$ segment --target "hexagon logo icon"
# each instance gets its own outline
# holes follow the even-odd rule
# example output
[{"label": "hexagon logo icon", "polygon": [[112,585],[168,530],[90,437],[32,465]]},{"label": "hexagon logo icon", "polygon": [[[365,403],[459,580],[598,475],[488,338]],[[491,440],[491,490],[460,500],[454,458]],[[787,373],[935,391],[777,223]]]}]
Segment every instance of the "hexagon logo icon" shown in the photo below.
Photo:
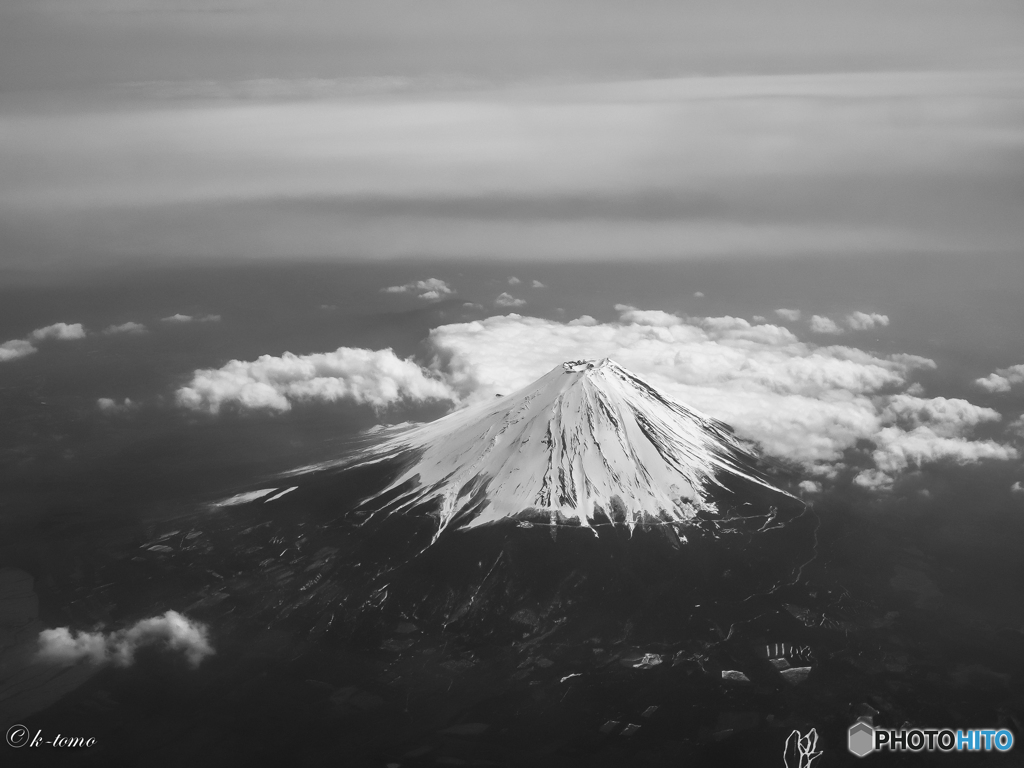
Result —
[{"label": "hexagon logo icon", "polygon": [[859,721],[848,729],[848,748],[851,753],[859,757],[863,757],[874,751],[874,728],[870,725],[862,721]]}]

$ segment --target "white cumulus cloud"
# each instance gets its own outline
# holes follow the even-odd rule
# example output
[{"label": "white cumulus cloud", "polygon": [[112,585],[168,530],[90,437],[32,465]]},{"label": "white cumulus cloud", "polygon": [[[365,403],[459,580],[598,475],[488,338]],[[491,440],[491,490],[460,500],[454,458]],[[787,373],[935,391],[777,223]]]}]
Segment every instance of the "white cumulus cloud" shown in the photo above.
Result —
[{"label": "white cumulus cloud", "polygon": [[31,354],[37,351],[36,347],[26,340],[18,339],[14,339],[0,344],[0,362],[6,362],[15,360]]},{"label": "white cumulus cloud", "polygon": [[820,334],[829,334],[836,335],[842,333],[842,329],[832,320],[826,316],[812,315],[810,322],[810,327],[812,332]]},{"label": "white cumulus cloud", "polygon": [[176,611],[171,610],[162,615],[141,620],[128,628],[109,633],[95,632],[74,632],[65,627],[40,631],[38,657],[42,661],[71,665],[85,659],[96,665],[111,663],[120,666],[130,666],[134,661],[137,650],[143,646],[160,645],[170,650],[182,652],[192,666],[198,666],[203,659],[215,652],[210,643],[206,625],[189,619]]},{"label": "white cumulus cloud", "polygon": [[853,481],[855,484],[872,491],[883,491],[891,489],[894,481],[892,477],[884,472],[877,469],[868,469],[860,472],[856,475]]},{"label": "white cumulus cloud", "polygon": [[536,279],[532,281],[532,287],[535,288],[545,288],[547,287],[544,283]]},{"label": "white cumulus cloud", "polygon": [[991,393],[1006,393],[1015,385],[1024,382],[1024,363],[1005,368],[999,369],[985,377],[974,380],[975,385]]},{"label": "white cumulus cloud", "polygon": [[780,308],[775,310],[775,314],[779,317],[790,322],[796,322],[801,318],[802,314],[799,309],[792,309]]},{"label": "white cumulus cloud", "polygon": [[422,300],[436,300],[456,293],[447,282],[437,278],[429,278],[424,280],[416,281],[401,285],[390,286],[380,290],[385,293],[412,293]]},{"label": "white cumulus cloud", "polygon": [[846,323],[851,329],[858,330],[869,330],[876,327],[889,325],[889,317],[883,314],[856,311],[846,316]]},{"label": "white cumulus cloud", "polygon": [[103,333],[107,335],[122,334],[140,334],[148,332],[144,324],[131,321],[121,324],[113,324],[104,329]]},{"label": "white cumulus cloud", "polygon": [[946,437],[956,436],[977,425],[986,422],[995,422],[1001,420],[1001,415],[993,409],[977,406],[963,399],[938,397],[925,399],[908,394],[898,394],[890,397],[882,413],[883,419],[910,429],[925,426]]},{"label": "white cumulus cloud", "polygon": [[298,355],[287,352],[280,356],[263,355],[254,361],[232,360],[220,368],[195,370],[189,384],[177,390],[176,401],[186,408],[216,413],[228,403],[241,408],[288,411],[295,402],[347,400],[380,408],[404,401],[452,400],[453,393],[447,384],[433,377],[413,361],[400,359],[390,349],[378,350],[341,347],[332,352]]},{"label": "white cumulus cloud", "polygon": [[495,305],[502,307],[517,307],[525,305],[527,301],[515,297],[506,292],[504,292],[495,299]]},{"label": "white cumulus cloud", "polygon": [[513,286],[521,284],[522,281],[518,278],[514,276],[508,278],[508,284]]},{"label": "white cumulus cloud", "polygon": [[885,427],[871,438],[880,446],[872,454],[875,463],[883,471],[893,473],[915,466],[946,459],[959,464],[973,463],[985,459],[1012,460],[1019,457],[1019,453],[1015,448],[988,440],[983,441],[971,440],[964,437],[949,437],[930,427],[923,426],[907,431],[894,427]]},{"label": "white cumulus cloud", "polygon": [[82,324],[79,323],[69,324],[61,322],[33,330],[30,335],[30,339],[37,340],[53,339],[62,340],[75,340],[84,338],[86,334]]},{"label": "white cumulus cloud", "polygon": [[[999,413],[958,399],[920,397],[912,379],[916,370],[935,367],[933,361],[911,355],[881,355],[846,346],[821,346],[803,341],[784,327],[732,317],[681,318],[664,312],[618,304],[619,321],[604,323],[587,316],[565,323],[513,314],[434,328],[429,341],[451,386],[470,402],[523,387],[564,360],[610,357],[684,402],[734,426],[742,437],[758,441],[769,454],[799,463],[819,477],[832,477],[843,468],[844,453],[865,439],[874,442],[874,472],[895,472],[930,461],[951,460],[960,464],[985,459],[1012,459],[1017,453],[1013,447],[970,439],[974,426],[999,419]],[[889,483],[878,474],[863,476],[858,482],[880,489]]]},{"label": "white cumulus cloud", "polygon": [[1010,489],[1011,494],[1019,496],[1024,496],[1024,485],[1022,485],[1021,481],[1017,481],[1013,483]]}]

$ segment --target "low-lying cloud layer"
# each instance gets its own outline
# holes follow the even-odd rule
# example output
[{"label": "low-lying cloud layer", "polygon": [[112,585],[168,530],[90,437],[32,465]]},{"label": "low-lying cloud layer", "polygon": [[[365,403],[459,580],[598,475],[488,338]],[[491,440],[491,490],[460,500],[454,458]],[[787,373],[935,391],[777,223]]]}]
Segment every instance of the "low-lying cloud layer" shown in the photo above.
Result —
[{"label": "low-lying cloud layer", "polygon": [[95,665],[113,663],[118,666],[129,666],[134,663],[136,651],[143,646],[159,645],[169,650],[182,652],[193,667],[197,667],[204,658],[215,653],[209,641],[207,626],[171,610],[162,615],[141,620],[128,628],[109,633],[97,632],[74,632],[65,627],[40,631],[38,657],[42,661],[71,665],[85,659]]},{"label": "low-lying cloud layer", "polygon": [[588,315],[566,323],[514,315],[438,327],[429,334],[436,366],[464,400],[475,401],[515,391],[566,359],[610,357],[683,401],[734,426],[741,436],[758,441],[767,453],[799,463],[820,476],[833,476],[845,466],[846,454],[864,439],[875,445],[857,458],[859,467],[873,462],[858,482],[878,488],[889,486],[898,472],[943,459],[963,464],[985,459],[1012,459],[1018,456],[1016,448],[989,440],[971,439],[974,427],[1000,420],[999,412],[958,399],[922,397],[913,377],[918,370],[936,367],[933,361],[912,355],[878,355],[847,346],[820,346],[803,341],[784,327],[732,317],[681,318],[665,312],[618,305],[619,321],[602,324]]},{"label": "low-lying cloud layer", "polygon": [[333,352],[301,355],[286,352],[280,356],[263,355],[254,361],[232,360],[220,368],[196,370],[189,384],[177,390],[176,399],[180,405],[194,410],[217,413],[226,405],[247,409],[262,409],[281,412],[290,410],[295,401],[347,401],[383,408],[402,401],[413,402],[454,400],[454,394],[448,384],[432,376],[413,361],[400,359],[390,349],[378,350],[341,347]]}]

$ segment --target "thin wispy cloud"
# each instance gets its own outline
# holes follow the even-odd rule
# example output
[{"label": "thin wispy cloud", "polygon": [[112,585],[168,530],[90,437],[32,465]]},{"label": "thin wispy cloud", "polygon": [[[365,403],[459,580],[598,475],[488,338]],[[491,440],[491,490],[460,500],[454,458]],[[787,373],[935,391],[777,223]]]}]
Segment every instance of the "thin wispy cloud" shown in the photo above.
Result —
[{"label": "thin wispy cloud", "polygon": [[173,315],[161,318],[161,322],[180,324],[191,323],[195,322],[198,323],[219,322],[222,316],[216,314],[198,315],[190,315],[179,313]]},{"label": "thin wispy cloud", "polygon": [[105,328],[103,333],[107,335],[126,334],[132,334],[136,335],[146,333],[147,329],[144,324],[130,321],[120,324],[113,324]]},{"label": "thin wispy cloud", "polygon": [[791,309],[781,308],[775,310],[775,314],[786,321],[793,322],[799,321],[803,313],[798,309]]}]

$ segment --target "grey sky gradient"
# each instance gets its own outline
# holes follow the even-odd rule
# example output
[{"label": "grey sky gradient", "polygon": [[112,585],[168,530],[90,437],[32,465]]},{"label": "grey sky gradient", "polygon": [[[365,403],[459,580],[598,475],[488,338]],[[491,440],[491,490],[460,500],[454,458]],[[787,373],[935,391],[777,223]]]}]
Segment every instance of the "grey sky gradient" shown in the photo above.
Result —
[{"label": "grey sky gradient", "polygon": [[1024,7],[1015,2],[914,2],[482,3],[165,2],[153,0],[13,0],[0,6],[0,258],[5,263],[106,258],[363,258],[412,257],[676,258],[694,255],[848,254],[894,251],[1014,251],[1024,240]]}]

